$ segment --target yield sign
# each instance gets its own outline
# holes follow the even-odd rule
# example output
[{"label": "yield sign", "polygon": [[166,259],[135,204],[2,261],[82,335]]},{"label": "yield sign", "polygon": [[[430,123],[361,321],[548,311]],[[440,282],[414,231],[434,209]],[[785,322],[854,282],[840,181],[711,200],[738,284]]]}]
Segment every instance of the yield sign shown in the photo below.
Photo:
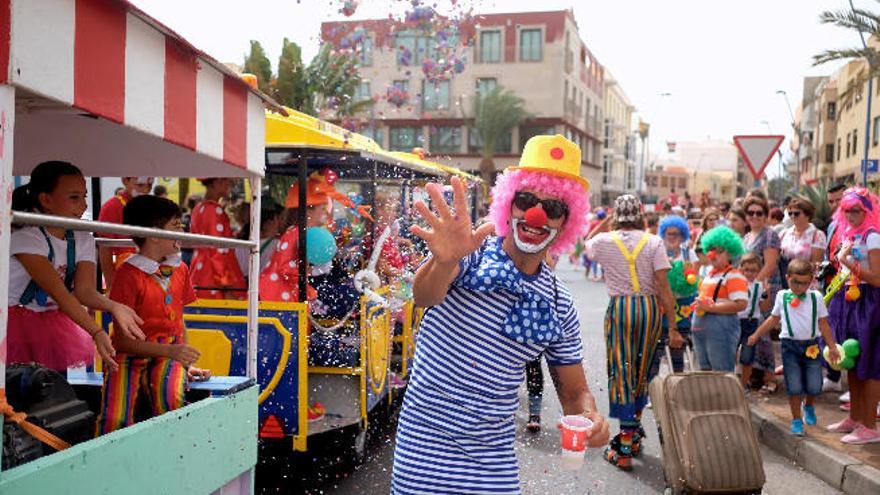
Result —
[{"label": "yield sign", "polygon": [[781,144],[785,136],[777,135],[740,135],[734,137],[734,142],[743,160],[750,170],[753,176],[756,180],[760,180],[766,167]]}]

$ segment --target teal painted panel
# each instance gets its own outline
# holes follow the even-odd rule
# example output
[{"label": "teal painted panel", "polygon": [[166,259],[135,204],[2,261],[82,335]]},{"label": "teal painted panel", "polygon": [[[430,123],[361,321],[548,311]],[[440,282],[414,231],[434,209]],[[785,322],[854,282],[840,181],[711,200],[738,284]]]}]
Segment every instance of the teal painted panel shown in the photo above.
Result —
[{"label": "teal painted panel", "polygon": [[230,396],[206,399],[169,413],[112,433],[0,474],[0,493],[7,495],[51,494],[55,495],[100,494],[114,495],[127,494],[208,495],[256,465],[257,457],[257,387],[253,386]]}]

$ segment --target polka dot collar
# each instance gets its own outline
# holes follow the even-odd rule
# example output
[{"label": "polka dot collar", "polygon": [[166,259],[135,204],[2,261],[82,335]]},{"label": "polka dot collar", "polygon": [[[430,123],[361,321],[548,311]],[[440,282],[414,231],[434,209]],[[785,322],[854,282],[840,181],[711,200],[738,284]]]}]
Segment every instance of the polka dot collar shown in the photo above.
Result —
[{"label": "polka dot collar", "polygon": [[524,282],[528,280],[535,280],[537,276],[527,276],[520,271],[501,247],[501,238],[487,240],[480,249],[478,261],[470,266],[460,279],[458,285],[465,289],[477,292],[489,292],[508,291],[518,298],[511,308],[501,329],[502,333],[520,343],[537,344],[545,344],[559,339],[563,333],[554,308],[554,302],[528,287]]}]

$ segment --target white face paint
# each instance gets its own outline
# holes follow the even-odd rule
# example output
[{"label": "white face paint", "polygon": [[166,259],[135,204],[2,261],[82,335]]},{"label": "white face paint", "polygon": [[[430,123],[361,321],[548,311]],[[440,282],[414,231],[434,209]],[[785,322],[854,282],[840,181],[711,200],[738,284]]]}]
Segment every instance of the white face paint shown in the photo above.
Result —
[{"label": "white face paint", "polygon": [[540,244],[534,244],[528,243],[520,239],[518,231],[519,225],[525,220],[519,219],[512,219],[512,231],[516,247],[521,251],[530,254],[535,254],[540,252],[543,250],[553,242],[558,233],[558,229],[547,227],[542,227],[549,232],[546,238]]}]

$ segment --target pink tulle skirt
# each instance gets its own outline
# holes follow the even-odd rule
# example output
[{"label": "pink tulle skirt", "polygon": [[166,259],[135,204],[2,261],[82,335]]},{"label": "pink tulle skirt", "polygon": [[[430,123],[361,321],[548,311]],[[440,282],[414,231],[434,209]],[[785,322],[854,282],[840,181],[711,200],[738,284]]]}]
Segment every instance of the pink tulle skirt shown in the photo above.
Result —
[{"label": "pink tulle skirt", "polygon": [[58,310],[36,312],[21,306],[10,306],[9,311],[8,332],[7,339],[8,363],[29,363],[34,362],[55,370],[64,371],[69,367],[93,363],[95,349],[93,342],[88,333],[71,320],[68,316]]}]

